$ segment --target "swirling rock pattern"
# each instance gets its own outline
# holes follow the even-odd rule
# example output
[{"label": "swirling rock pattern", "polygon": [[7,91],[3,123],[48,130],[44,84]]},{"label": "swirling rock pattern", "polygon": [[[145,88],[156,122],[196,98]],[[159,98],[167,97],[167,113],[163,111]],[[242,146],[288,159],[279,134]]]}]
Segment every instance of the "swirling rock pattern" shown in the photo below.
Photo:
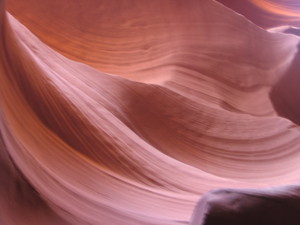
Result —
[{"label": "swirling rock pattern", "polygon": [[103,0],[72,1],[46,0],[9,0],[6,7],[0,0],[0,39],[1,43],[0,58],[0,223],[7,225],[103,225],[165,225],[188,224],[200,196],[210,190],[220,188],[258,188],[295,183],[299,181],[300,137],[296,111],[288,115],[284,111],[286,105],[276,97],[287,96],[286,86],[290,79],[280,86],[281,81],[297,72],[297,66],[299,38],[295,35],[282,33],[283,29],[266,31],[248,20],[217,2],[209,0],[150,0]]},{"label": "swirling rock pattern", "polygon": [[265,28],[269,28],[277,26],[286,25],[300,26],[300,4],[298,0],[247,0],[243,1],[235,0],[217,0],[227,6],[231,8],[235,11],[242,14],[258,25]]}]

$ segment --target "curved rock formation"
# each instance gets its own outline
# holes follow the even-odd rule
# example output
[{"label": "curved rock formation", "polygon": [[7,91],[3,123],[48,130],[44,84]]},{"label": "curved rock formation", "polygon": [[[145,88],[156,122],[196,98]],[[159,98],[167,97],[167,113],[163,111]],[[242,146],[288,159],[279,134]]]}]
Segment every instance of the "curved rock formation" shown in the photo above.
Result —
[{"label": "curved rock formation", "polygon": [[[1,16],[0,25],[0,134],[0,224],[11,225],[83,225],[87,224],[124,225],[162,225],[189,224],[195,206],[201,195],[212,189],[221,188],[258,188],[295,183],[300,179],[299,158],[300,131],[296,121],[297,113],[289,116],[280,111],[286,107],[277,103],[277,95],[282,96],[287,92],[286,87],[277,91],[278,84],[292,73],[298,71],[296,64],[299,40],[296,35],[281,33],[282,29],[266,31],[217,2],[209,0],[163,0],[74,1],[44,0],[9,0],[5,11],[4,1],[0,1]],[[269,95],[271,91],[275,97],[274,106]]]},{"label": "curved rock formation", "polygon": [[247,0],[243,1],[235,0],[217,0],[227,6],[231,8],[235,11],[242,14],[248,18],[253,22],[258,25],[262,27],[267,28],[284,25],[300,26],[300,4],[298,0]]},{"label": "curved rock formation", "polygon": [[226,225],[254,225],[258,224],[279,225],[285,224],[290,225],[298,224],[300,220],[299,210],[300,212],[299,185],[295,186],[284,186],[259,190],[252,190],[222,189],[213,191],[206,193],[196,207],[191,223],[191,225],[198,225],[202,224],[209,225],[217,225],[221,224]]}]

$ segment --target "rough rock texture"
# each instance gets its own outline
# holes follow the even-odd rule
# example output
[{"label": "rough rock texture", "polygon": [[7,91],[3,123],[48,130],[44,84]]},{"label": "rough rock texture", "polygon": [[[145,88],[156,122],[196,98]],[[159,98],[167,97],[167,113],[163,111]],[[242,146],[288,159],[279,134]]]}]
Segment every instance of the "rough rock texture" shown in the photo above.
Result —
[{"label": "rough rock texture", "polygon": [[[297,99],[289,91],[290,77],[295,77],[298,70],[298,53],[299,38],[295,35],[281,33],[289,28],[266,31],[217,2],[209,0],[102,0],[42,0],[8,0],[6,12],[4,1],[0,1],[0,225],[166,225],[189,224],[197,200],[209,190],[220,188],[259,188],[296,183],[300,177],[300,130],[298,126]],[[293,92],[298,93],[294,85]]]}]

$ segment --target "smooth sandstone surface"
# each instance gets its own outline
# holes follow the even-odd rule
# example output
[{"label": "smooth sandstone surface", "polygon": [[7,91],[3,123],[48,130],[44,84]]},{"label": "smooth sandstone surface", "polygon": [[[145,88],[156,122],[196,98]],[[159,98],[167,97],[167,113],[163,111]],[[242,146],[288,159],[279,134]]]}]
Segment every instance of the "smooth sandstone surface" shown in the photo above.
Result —
[{"label": "smooth sandstone surface", "polygon": [[277,26],[287,25],[300,26],[300,2],[297,0],[247,0],[243,1],[235,0],[218,0],[218,1],[250,19],[251,21],[260,26],[265,28],[269,28]]},{"label": "smooth sandstone surface", "polygon": [[[147,225],[218,224],[213,207],[211,215],[201,208],[208,199],[217,197],[217,201],[212,201],[212,205],[227,210],[222,205],[228,196],[219,195],[229,189],[243,203],[247,198],[244,193],[251,188],[262,197],[280,192],[296,201],[300,195],[298,185],[272,189],[255,189],[298,183],[300,178],[300,138],[297,78],[299,57],[297,29],[284,27],[268,30],[262,28],[218,2],[210,0],[112,0],[81,0],[75,1],[39,0],[0,0],[0,225]],[[216,219],[205,221],[206,214]],[[215,189],[223,189],[215,192],[207,192]]]}]

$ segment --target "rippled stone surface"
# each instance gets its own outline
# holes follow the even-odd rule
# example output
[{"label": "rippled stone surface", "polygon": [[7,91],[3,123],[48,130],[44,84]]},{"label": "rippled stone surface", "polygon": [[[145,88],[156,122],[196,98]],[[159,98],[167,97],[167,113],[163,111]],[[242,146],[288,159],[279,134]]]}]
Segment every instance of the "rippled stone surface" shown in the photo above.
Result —
[{"label": "rippled stone surface", "polygon": [[[1,43],[0,58],[0,223],[7,225],[135,225],[169,225],[199,223],[191,216],[205,213],[195,206],[202,195],[211,197],[210,190],[224,188],[243,192],[245,188],[260,188],[297,183],[300,177],[300,133],[297,100],[298,90],[297,86],[299,37],[289,33],[295,33],[297,29],[287,27],[265,30],[217,2],[209,0],[150,0],[103,1],[91,0],[66,1],[52,0],[8,0],[6,7],[1,0],[0,39]],[[268,189],[253,189],[263,196],[269,194]],[[297,185],[293,189],[292,199],[298,199]],[[289,187],[275,190],[285,192]],[[221,203],[227,198],[221,195]]]}]

